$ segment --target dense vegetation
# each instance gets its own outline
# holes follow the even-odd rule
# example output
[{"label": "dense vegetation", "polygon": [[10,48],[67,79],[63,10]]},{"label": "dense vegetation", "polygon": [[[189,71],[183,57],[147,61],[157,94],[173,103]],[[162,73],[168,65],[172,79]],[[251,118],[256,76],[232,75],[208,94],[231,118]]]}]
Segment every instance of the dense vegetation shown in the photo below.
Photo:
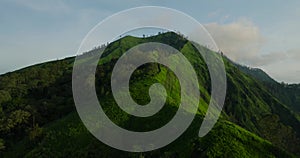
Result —
[{"label": "dense vegetation", "polygon": [[288,84],[283,82],[279,83],[271,78],[270,76],[261,70],[256,68],[251,68],[237,64],[236,65],[240,70],[249,75],[255,78],[261,82],[269,91],[269,92],[277,98],[283,103],[291,108],[294,112],[298,113],[299,116],[300,112],[300,84]]},{"label": "dense vegetation", "polygon": [[[119,57],[127,50],[139,44],[153,41],[167,44],[181,51],[191,63],[196,70],[200,85],[201,98],[198,112],[192,124],[184,134],[171,144],[161,149],[145,153],[133,153],[123,152],[104,145],[90,134],[80,120],[76,112],[72,96],[71,80],[74,58],[40,64],[0,76],[0,156],[9,157],[145,157],[291,157],[300,155],[300,123],[299,115],[295,112],[300,102],[290,103],[280,98],[280,94],[293,93],[287,90],[272,92],[270,88],[264,84],[265,80],[245,74],[239,67],[224,57],[224,61],[226,68],[228,84],[227,96],[221,118],[211,132],[203,138],[198,138],[198,131],[210,99],[210,79],[206,64],[193,45],[186,38],[170,32],[146,38],[139,38],[128,36],[114,42],[107,46],[99,63],[96,75],[96,81],[97,93],[105,111],[112,121],[127,129],[138,131],[146,131],[160,127],[167,123],[177,111],[180,96],[179,92],[180,88],[177,78],[171,70],[166,67],[156,63],[146,64],[135,71],[130,81],[130,91],[133,98],[138,104],[145,104],[149,102],[148,90],[151,85],[158,82],[164,85],[168,95],[166,105],[156,114],[148,118],[138,118],[127,114],[118,107],[113,99],[110,88],[111,71]],[[86,56],[92,56],[103,48],[99,48],[84,54]],[[201,51],[208,53],[215,53],[202,46]],[[299,93],[294,93],[295,97],[299,99]],[[87,79],[87,84],[93,84]]]}]

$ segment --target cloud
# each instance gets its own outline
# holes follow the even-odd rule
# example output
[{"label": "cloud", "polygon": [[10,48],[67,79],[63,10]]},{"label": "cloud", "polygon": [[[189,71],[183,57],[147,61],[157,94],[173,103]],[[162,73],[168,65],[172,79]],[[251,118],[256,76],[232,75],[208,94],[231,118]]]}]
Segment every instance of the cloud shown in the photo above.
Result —
[{"label": "cloud", "polygon": [[258,66],[268,65],[274,63],[279,62],[287,58],[287,55],[285,53],[279,52],[272,52],[267,54],[259,56],[257,56],[254,61],[254,58],[252,61],[253,65]]},{"label": "cloud", "polygon": [[[292,54],[298,56],[298,58],[292,58],[291,54],[288,53],[291,51],[283,52],[284,53],[286,53],[286,58],[283,59],[278,62],[271,63],[268,65],[267,65],[260,67],[264,70],[278,81],[282,81],[290,83],[300,83],[300,74],[299,53],[295,54]],[[298,52],[300,52],[299,50]]]},{"label": "cloud", "polygon": [[211,23],[204,25],[211,35],[217,44],[221,51],[223,51],[228,57],[237,62],[252,65],[256,65],[262,61],[257,62],[257,60],[261,60],[260,51],[265,42],[264,38],[260,32],[259,28],[250,21],[246,19],[240,19],[237,21],[232,23],[226,24]]},{"label": "cloud", "polygon": [[227,56],[234,61],[238,63],[247,65],[253,67],[260,67],[277,80],[292,83],[299,83],[300,79],[300,62],[299,64],[300,56],[300,48],[292,49],[288,49],[283,51],[274,49],[268,52],[263,52],[262,48],[266,48],[267,44],[266,38],[262,35],[259,28],[250,21],[246,19],[240,19],[234,22],[226,24],[215,23],[211,23],[204,25],[211,35],[217,44],[220,50]]},{"label": "cloud", "polygon": [[292,50],[288,50],[286,53],[288,58],[291,59],[298,60],[299,62],[300,58],[300,49],[290,49]]},{"label": "cloud", "polygon": [[[265,66],[273,64],[281,63],[286,62],[296,62],[298,63],[300,59],[300,49],[289,49],[291,50],[283,51],[274,51],[267,54],[261,55],[256,57],[255,60],[252,61],[253,65],[258,66]],[[298,68],[300,66],[299,64]]]}]

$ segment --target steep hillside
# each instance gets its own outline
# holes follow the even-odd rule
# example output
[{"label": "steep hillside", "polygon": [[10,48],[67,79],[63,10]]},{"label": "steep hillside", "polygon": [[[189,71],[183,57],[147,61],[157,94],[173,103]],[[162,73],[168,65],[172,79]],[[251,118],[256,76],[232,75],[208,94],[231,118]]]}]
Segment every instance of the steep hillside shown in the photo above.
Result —
[{"label": "steep hillside", "polygon": [[[300,122],[287,106],[278,101],[262,83],[244,73],[228,60],[224,58],[226,69],[228,86],[226,99],[221,118],[211,132],[203,138],[198,138],[198,132],[210,98],[210,79],[206,64],[191,42],[176,34],[171,32],[147,38],[139,38],[128,36],[114,42],[107,46],[99,63],[96,75],[96,81],[97,93],[103,108],[111,120],[124,128],[137,131],[147,131],[163,126],[173,117],[177,109],[180,98],[180,88],[178,80],[172,71],[166,67],[156,63],[146,64],[135,71],[130,80],[130,91],[133,98],[138,104],[145,104],[150,101],[148,90],[151,85],[158,82],[165,86],[168,96],[165,106],[156,114],[148,118],[138,118],[127,114],[118,107],[113,99],[110,84],[111,72],[118,58],[127,50],[138,44],[149,42],[158,42],[167,44],[181,51],[194,67],[199,79],[201,98],[198,112],[192,124],[186,132],[174,142],[161,149],[145,153],[128,153],[113,149],[99,142],[89,133],[81,122],[75,110],[72,94],[71,81],[74,58],[46,63],[30,67],[0,76],[0,155],[7,157],[21,157],[25,156],[32,157],[64,157],[68,156],[79,157],[138,157],[142,156],[149,157],[209,157],[292,157],[300,154],[300,142],[299,138],[300,130]],[[96,49],[83,55],[91,57],[100,50]],[[201,51],[208,53],[215,53],[202,46]],[[93,84],[87,79],[87,84]]]},{"label": "steep hillside", "polygon": [[260,69],[255,69],[244,66],[238,65],[240,64],[235,64],[240,70],[249,75],[260,81],[268,90],[269,92],[283,103],[289,107],[295,112],[299,115],[300,115],[300,84],[292,84],[280,83],[271,78],[270,76]]}]

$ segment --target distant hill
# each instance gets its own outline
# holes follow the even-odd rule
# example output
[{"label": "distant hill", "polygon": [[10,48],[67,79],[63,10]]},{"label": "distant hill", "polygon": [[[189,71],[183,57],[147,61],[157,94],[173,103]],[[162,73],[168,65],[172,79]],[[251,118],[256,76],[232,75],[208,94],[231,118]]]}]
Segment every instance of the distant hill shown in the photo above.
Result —
[{"label": "distant hill", "polygon": [[294,112],[298,113],[299,116],[300,112],[300,84],[289,84],[282,82],[280,83],[276,81],[267,74],[262,70],[257,68],[251,68],[246,66],[238,65],[240,64],[235,64],[241,71],[249,75],[258,80],[267,88],[269,92],[283,103],[291,108]]},{"label": "distant hill", "polygon": [[276,81],[272,78],[266,73],[262,70],[258,68],[253,68],[245,66],[244,66],[234,63],[241,71],[245,73],[250,75],[256,79],[262,82],[269,83],[275,83],[278,81]]},{"label": "distant hill", "polygon": [[[158,82],[164,85],[168,95],[166,105],[156,114],[148,118],[138,118],[127,114],[118,107],[113,99],[112,93],[110,89],[110,79],[112,70],[119,57],[127,50],[139,44],[150,42],[160,42],[171,46],[182,52],[195,69],[199,79],[201,98],[198,111],[192,124],[185,133],[174,142],[161,149],[144,153],[135,153],[123,152],[112,148],[100,142],[90,134],[80,120],[76,112],[72,95],[72,71],[74,60],[73,58],[44,63],[6,74],[0,76],[0,157],[7,157],[252,157],[295,157],[300,156],[300,116],[294,112],[295,108],[279,97],[291,92],[286,89],[274,92],[264,82],[277,82],[260,70],[244,68],[232,63],[228,58],[223,58],[226,68],[228,89],[224,107],[221,116],[212,131],[202,138],[198,138],[198,132],[210,99],[210,79],[207,67],[203,59],[192,44],[187,39],[172,32],[168,32],[156,36],[141,38],[127,36],[111,43],[105,48],[96,73],[96,80],[97,94],[104,110],[112,121],[123,128],[139,131],[147,131],[163,126],[173,117],[178,108],[180,86],[176,77],[172,71],[165,66],[155,63],[146,64],[135,71],[130,80],[130,91],[133,98],[138,104],[145,104],[149,102],[148,90],[151,85]],[[93,56],[101,48],[82,54],[86,56]],[[206,53],[216,53],[202,46],[200,51]],[[87,79],[85,84],[93,84]]]}]

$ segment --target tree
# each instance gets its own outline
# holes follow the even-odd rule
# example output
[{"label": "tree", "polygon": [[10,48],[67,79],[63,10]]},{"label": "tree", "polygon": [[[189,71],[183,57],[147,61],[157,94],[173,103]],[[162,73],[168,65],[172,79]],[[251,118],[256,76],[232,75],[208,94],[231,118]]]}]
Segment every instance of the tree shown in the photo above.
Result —
[{"label": "tree", "polygon": [[4,140],[2,139],[0,139],[0,151],[4,149],[5,149],[4,142]]},{"label": "tree", "polygon": [[9,92],[8,92],[4,90],[0,90],[0,104],[7,101],[11,100],[11,96],[10,96]]},{"label": "tree", "polygon": [[41,127],[40,128],[38,124],[35,124],[31,130],[29,132],[29,139],[32,141],[37,141],[41,138],[43,133],[43,129]]},{"label": "tree", "polygon": [[29,112],[21,110],[17,110],[10,113],[8,117],[0,120],[0,132],[5,132],[3,133],[9,132],[13,130],[16,130],[24,128],[28,123],[28,121],[31,115]]}]

